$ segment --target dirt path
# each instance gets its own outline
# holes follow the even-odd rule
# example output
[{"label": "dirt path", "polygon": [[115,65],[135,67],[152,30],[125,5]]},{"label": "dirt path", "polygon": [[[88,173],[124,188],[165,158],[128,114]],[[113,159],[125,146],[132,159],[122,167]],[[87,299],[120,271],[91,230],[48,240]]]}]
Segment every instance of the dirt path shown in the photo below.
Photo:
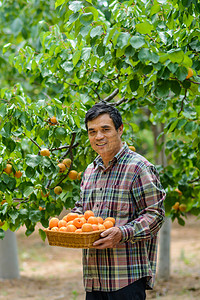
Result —
[{"label": "dirt path", "polygon": [[[21,278],[17,280],[0,280],[0,300],[19,300],[23,299],[28,300],[84,300],[84,291],[82,281],[81,249],[71,249],[59,247],[50,247],[47,242],[42,242],[37,231],[29,237],[24,236],[24,230],[22,227],[17,233],[18,248],[19,256],[20,272]],[[176,222],[172,224],[171,241],[171,277],[169,281],[163,282],[157,279],[154,290],[147,292],[147,299],[172,300],[181,300],[200,299],[200,235],[199,231],[200,225],[200,221],[193,217],[188,217],[185,228],[180,226]]]}]

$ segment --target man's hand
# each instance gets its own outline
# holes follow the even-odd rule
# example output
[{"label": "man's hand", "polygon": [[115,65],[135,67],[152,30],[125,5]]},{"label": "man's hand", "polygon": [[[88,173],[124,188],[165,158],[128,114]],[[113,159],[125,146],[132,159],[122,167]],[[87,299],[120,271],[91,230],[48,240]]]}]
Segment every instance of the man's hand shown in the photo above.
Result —
[{"label": "man's hand", "polygon": [[122,234],[121,230],[117,227],[113,227],[106,230],[101,233],[101,239],[100,239],[93,243],[93,246],[97,249],[114,248],[120,242],[122,238]]}]

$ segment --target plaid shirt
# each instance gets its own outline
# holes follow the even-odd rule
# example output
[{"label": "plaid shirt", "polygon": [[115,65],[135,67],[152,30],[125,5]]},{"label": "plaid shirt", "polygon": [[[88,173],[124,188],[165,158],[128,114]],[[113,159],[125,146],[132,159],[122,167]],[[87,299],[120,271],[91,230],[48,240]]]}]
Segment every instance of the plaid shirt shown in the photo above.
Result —
[{"label": "plaid shirt", "polygon": [[109,248],[101,250],[92,248],[88,249],[83,249],[83,278],[86,291],[98,290],[103,291],[114,291],[124,287],[143,277],[147,277],[147,289],[153,287],[156,269],[157,243],[157,233],[163,223],[164,215],[164,211],[163,202],[165,197],[165,193],[160,183],[158,174],[154,166],[143,157],[129,149],[125,142],[123,147],[112,160],[106,170],[100,155],[95,159],[93,163],[88,166],[84,174],[81,186],[81,199],[77,202],[73,211],[81,213],[89,209],[93,211],[95,215],[105,218],[110,216],[116,218],[116,225],[121,229],[123,236],[122,240],[116,248]]}]

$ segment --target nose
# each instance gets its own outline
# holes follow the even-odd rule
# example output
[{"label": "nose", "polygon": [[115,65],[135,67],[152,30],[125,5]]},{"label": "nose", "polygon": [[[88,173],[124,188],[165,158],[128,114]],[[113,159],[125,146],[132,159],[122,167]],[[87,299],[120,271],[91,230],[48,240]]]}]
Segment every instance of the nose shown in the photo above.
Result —
[{"label": "nose", "polygon": [[104,138],[104,136],[102,132],[101,131],[97,131],[96,138],[96,139],[100,139]]}]

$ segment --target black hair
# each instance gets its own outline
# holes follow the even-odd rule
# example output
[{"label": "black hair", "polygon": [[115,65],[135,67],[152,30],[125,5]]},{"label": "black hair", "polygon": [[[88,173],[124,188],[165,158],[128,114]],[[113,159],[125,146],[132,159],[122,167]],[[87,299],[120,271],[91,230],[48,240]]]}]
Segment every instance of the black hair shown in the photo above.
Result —
[{"label": "black hair", "polygon": [[85,125],[87,130],[88,130],[88,126],[87,125],[88,121],[92,121],[93,120],[99,116],[103,114],[109,114],[109,115],[113,122],[116,130],[122,125],[122,118],[120,113],[118,109],[108,104],[104,101],[102,101],[92,106],[87,112],[85,118]]}]

